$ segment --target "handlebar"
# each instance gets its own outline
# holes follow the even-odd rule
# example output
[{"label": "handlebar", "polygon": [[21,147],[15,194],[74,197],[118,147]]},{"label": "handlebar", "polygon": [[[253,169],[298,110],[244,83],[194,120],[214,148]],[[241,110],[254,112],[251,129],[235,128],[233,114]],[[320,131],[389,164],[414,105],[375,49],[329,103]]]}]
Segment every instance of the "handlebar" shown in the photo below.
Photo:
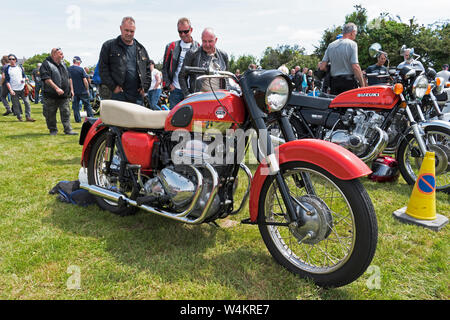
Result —
[{"label": "handlebar", "polygon": [[189,66],[185,66],[184,68],[187,73],[196,74],[206,74],[204,75],[210,74],[210,70],[208,68],[194,67]]},{"label": "handlebar", "polygon": [[377,77],[381,78],[386,77],[390,77],[390,75],[388,74],[371,73],[370,73],[366,74],[367,77]]}]

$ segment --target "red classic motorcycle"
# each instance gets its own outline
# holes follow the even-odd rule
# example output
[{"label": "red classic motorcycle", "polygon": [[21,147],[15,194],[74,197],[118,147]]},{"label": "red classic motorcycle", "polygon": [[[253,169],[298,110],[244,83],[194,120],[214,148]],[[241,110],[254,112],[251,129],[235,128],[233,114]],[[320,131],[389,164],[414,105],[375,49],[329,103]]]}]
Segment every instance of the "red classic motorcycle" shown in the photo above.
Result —
[{"label": "red classic motorcycle", "polygon": [[[138,209],[189,224],[209,223],[241,212],[249,198],[250,217],[241,222],[257,225],[265,244],[275,260],[295,274],[312,279],[320,286],[333,287],[345,285],[357,279],[368,267],[375,252],[377,240],[377,221],[370,198],[358,179],[371,173],[370,169],[351,152],[333,143],[312,139],[296,140],[288,119],[282,112],[291,95],[292,88],[288,77],[276,70],[248,70],[239,80],[230,72],[187,67],[187,72],[198,74],[198,80],[207,81],[211,78],[226,78],[237,86],[232,90],[222,90],[192,94],[169,111],[155,111],[133,104],[109,100],[101,101],[100,119],[86,118],[80,136],[80,143],[83,147],[81,165],[87,169],[88,183],[82,183],[81,187],[94,194],[100,207],[122,216],[133,214]],[[263,159],[253,174],[243,162],[250,141],[250,130],[255,130]],[[265,122],[268,114],[275,116],[288,142],[277,148],[273,147]],[[249,182],[244,197],[234,197],[239,181],[238,176],[240,169]]]}]

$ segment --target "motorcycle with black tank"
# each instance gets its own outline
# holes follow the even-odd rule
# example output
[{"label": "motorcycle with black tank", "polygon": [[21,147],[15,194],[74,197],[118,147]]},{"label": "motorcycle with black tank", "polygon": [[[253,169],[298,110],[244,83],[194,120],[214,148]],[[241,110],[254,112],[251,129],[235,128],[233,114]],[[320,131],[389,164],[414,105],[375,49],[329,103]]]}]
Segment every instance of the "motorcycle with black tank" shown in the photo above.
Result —
[{"label": "motorcycle with black tank", "polygon": [[366,163],[370,163],[382,153],[395,153],[401,174],[408,184],[414,184],[417,178],[424,155],[428,151],[435,151],[436,177],[436,190],[450,193],[450,187],[450,128],[448,123],[439,120],[431,121],[425,121],[417,115],[421,112],[421,101],[428,87],[428,82],[422,70],[417,70],[410,66],[406,66],[392,74],[393,85],[377,85],[355,89],[344,92],[333,98],[310,97],[294,93],[291,97],[285,110],[297,138],[314,138],[321,139],[335,143],[351,151]]},{"label": "motorcycle with black tank", "polygon": [[[89,118],[84,122],[79,142],[83,147],[81,164],[87,170],[88,182],[80,185],[94,195],[100,207],[119,215],[133,214],[137,209],[188,224],[213,223],[217,220],[239,213],[249,200],[250,217],[242,220],[244,224],[257,225],[266,247],[276,261],[292,272],[313,281],[322,287],[336,287],[348,284],[363,274],[373,258],[377,242],[377,223],[371,199],[358,179],[369,174],[371,170],[352,153],[336,144],[314,139],[296,140],[288,121],[282,112],[291,94],[292,89],[288,77],[276,70],[248,70],[239,80],[230,72],[191,67],[186,67],[187,72],[199,74],[199,78],[232,78],[242,91],[224,90],[195,93],[189,96],[169,111],[154,111],[134,104],[102,99],[99,119]],[[256,131],[263,158],[253,174],[242,161],[250,141],[248,131]],[[265,119],[269,114],[276,115],[281,129],[288,141],[277,148],[273,146],[266,129]],[[235,191],[239,183],[238,173],[242,170],[248,182],[247,189],[242,197],[236,197]]]}]

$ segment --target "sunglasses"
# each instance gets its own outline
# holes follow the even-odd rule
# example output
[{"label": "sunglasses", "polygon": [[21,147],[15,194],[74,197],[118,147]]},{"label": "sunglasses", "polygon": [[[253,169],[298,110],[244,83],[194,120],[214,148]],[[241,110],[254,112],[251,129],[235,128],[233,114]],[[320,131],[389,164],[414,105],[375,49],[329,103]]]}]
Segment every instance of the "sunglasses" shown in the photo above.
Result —
[{"label": "sunglasses", "polygon": [[189,29],[187,30],[178,30],[179,35],[180,34],[185,33],[183,34],[187,34],[192,30]]},{"label": "sunglasses", "polygon": [[13,58],[8,58],[9,61],[15,61],[17,59]]}]

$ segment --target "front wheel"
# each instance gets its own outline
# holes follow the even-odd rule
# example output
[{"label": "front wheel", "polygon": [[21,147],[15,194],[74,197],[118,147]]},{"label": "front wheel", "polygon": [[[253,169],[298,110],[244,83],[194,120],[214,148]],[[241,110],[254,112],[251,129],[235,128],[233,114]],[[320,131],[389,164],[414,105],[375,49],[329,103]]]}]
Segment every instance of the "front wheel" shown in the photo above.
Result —
[{"label": "front wheel", "polygon": [[343,181],[338,179],[329,172],[313,164],[302,162],[289,162],[281,166],[282,173],[297,212],[299,212],[299,202],[308,209],[308,213],[304,215],[305,224],[303,226],[289,225],[285,206],[282,200],[281,194],[274,176],[268,176],[260,193],[258,213],[258,224],[261,235],[269,251],[275,260],[290,271],[303,277],[311,279],[317,284],[324,287],[337,287],[345,285],[357,279],[367,269],[374,255],[377,242],[377,221],[373,206],[367,192],[358,180]]},{"label": "front wheel", "polygon": [[[450,129],[436,126],[428,126],[425,130],[425,134],[423,138],[426,144],[427,150],[435,153],[435,168],[436,190],[441,192],[450,193]],[[399,169],[402,175],[402,176],[409,185],[414,185],[417,179],[423,159],[423,155],[421,153],[416,139],[413,134],[408,134],[401,142],[398,148],[397,157],[399,164]]]}]

